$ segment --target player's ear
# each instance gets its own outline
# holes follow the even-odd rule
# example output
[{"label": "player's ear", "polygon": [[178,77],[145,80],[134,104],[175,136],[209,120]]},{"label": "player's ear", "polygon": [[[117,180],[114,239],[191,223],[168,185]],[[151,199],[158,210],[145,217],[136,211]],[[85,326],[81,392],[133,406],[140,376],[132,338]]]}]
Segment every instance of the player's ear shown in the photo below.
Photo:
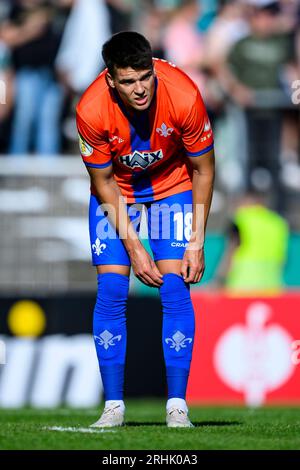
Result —
[{"label": "player's ear", "polygon": [[108,83],[111,88],[115,88],[114,80],[110,73],[109,72],[106,74],[106,78]]}]

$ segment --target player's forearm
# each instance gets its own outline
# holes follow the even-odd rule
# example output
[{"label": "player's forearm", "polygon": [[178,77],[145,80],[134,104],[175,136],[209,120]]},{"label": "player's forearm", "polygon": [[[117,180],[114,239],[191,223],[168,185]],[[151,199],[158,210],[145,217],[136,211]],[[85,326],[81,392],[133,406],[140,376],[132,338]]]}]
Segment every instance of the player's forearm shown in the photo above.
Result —
[{"label": "player's forearm", "polygon": [[106,181],[102,181],[101,184],[97,184],[95,188],[98,197],[104,205],[103,210],[107,211],[109,219],[111,223],[118,233],[124,244],[129,254],[134,248],[142,246],[128,216],[125,201],[115,180],[113,178]]},{"label": "player's forearm", "polygon": [[212,164],[208,167],[196,169],[193,170],[193,176],[192,181],[193,189],[192,187],[193,195],[193,212],[192,235],[190,241],[190,245],[192,242],[196,246],[202,248],[204,243],[206,228],[211,205],[213,192],[214,178],[214,159],[212,156]]}]

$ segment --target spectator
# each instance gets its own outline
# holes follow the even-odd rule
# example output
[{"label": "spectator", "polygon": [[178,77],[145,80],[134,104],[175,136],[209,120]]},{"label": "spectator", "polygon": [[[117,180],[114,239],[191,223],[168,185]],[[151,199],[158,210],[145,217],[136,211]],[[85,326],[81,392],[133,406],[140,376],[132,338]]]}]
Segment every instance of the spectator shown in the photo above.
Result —
[{"label": "spectator", "polygon": [[75,108],[79,97],[83,92],[102,70],[104,65],[101,55],[101,46],[110,35],[109,22],[109,15],[104,0],[72,0],[72,9],[66,25],[61,44],[55,62],[57,73],[65,90],[68,105],[63,119],[62,128],[62,132],[66,142],[67,150],[73,153],[77,151],[78,147],[78,136],[75,121]]},{"label": "spectator", "polygon": [[26,154],[32,150],[41,155],[60,153],[60,118],[63,101],[63,93],[62,89],[55,79],[53,65],[60,39],[60,32],[53,27],[53,23],[55,16],[55,10],[50,2],[41,0],[16,0],[10,13],[10,17],[3,25],[1,29],[1,37],[12,50],[12,59],[16,74],[16,98],[10,145],[10,153],[17,155]]},{"label": "spectator", "polygon": [[163,46],[162,37],[162,33],[167,16],[167,12],[163,9],[151,6],[147,8],[143,8],[138,17],[137,25],[136,29],[140,31],[149,41],[151,45],[154,57],[162,59],[165,59],[165,52]]},{"label": "spectator", "polygon": [[96,77],[104,67],[100,52],[103,44],[110,34],[108,13],[105,4],[103,0],[73,0],[73,7],[67,22],[60,47],[56,59],[55,64],[61,80],[65,87],[74,93],[81,94]]},{"label": "spectator", "polygon": [[9,133],[9,120],[12,108],[13,102],[13,81],[14,77],[13,72],[11,66],[10,55],[8,50],[4,43],[0,41],[0,153],[6,153],[7,149]]},{"label": "spectator", "polygon": [[220,0],[218,14],[210,29],[208,31],[205,39],[206,61],[207,65],[217,74],[219,73],[220,69],[226,60],[229,53],[234,44],[249,34],[249,25],[246,17],[244,4],[239,1],[241,0]]},{"label": "spectator", "polygon": [[280,15],[280,6],[278,2],[273,0],[251,0],[257,2],[251,11],[250,22],[250,35],[236,43],[229,55],[228,66],[222,72],[222,80],[234,101],[246,109],[249,153],[246,173],[248,190],[256,184],[265,185],[269,182],[263,175],[263,181],[254,180],[254,170],[258,167],[264,167],[269,173],[273,186],[273,205],[278,210],[283,211],[285,207],[285,193],[282,186],[280,176],[280,158],[283,108],[290,105],[290,97],[285,94],[284,87],[281,79],[286,66],[295,61],[294,48],[289,34],[278,32],[278,15]]},{"label": "spectator", "polygon": [[283,286],[283,269],[287,254],[288,236],[288,227],[286,221],[280,216],[266,207],[263,195],[256,193],[249,193],[238,203],[229,232],[229,244],[224,258],[219,269],[218,279],[233,293],[258,295],[279,293]]},{"label": "spectator", "polygon": [[210,71],[210,78],[207,86],[214,92],[216,105],[214,107],[215,111],[213,120],[215,135],[215,143],[219,157],[216,162],[218,167],[217,173],[219,182],[225,190],[231,193],[240,193],[245,188],[245,165],[247,150],[245,143],[245,120],[243,112],[229,100],[220,85],[223,77],[223,69],[230,51],[233,46],[240,40],[249,34],[249,25],[246,16],[246,9],[244,4],[239,0],[220,0],[218,13],[211,27],[207,32],[205,39],[205,61],[207,69]]},{"label": "spectator", "polygon": [[[282,178],[285,185],[294,191],[300,191],[300,176],[299,153],[300,149],[299,106],[295,103],[295,108],[285,111],[283,126],[282,153],[281,159],[283,164],[282,173]],[[291,84],[296,84],[300,77],[300,4],[299,0],[281,0],[283,14],[279,26],[281,30],[291,35],[292,40],[295,44],[297,63],[288,65],[283,76],[283,82],[286,87],[287,93],[291,94]]]},{"label": "spectator", "polygon": [[126,30],[130,30],[132,18],[134,4],[137,3],[135,0],[106,0],[106,4],[108,9],[109,15],[109,23],[111,31],[114,34],[118,32]]},{"label": "spectator", "polygon": [[8,18],[12,6],[10,0],[0,0],[0,23]]},{"label": "spectator", "polygon": [[173,62],[187,73],[198,86],[205,98],[204,86],[205,82],[205,77],[201,70],[203,64],[204,54],[204,46],[203,37],[199,32],[197,28],[197,20],[200,14],[199,4],[197,0],[182,0],[179,7],[174,10],[165,29],[163,37],[163,45],[166,55],[166,59]]}]

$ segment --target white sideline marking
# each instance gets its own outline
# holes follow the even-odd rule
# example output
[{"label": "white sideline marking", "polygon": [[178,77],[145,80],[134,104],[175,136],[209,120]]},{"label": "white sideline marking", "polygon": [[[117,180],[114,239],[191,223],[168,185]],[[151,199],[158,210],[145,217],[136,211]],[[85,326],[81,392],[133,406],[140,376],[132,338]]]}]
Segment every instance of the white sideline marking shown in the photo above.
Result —
[{"label": "white sideline marking", "polygon": [[[83,415],[81,414],[88,415],[95,415],[99,414],[99,410],[97,409],[93,410],[85,409],[79,410],[81,409],[58,409],[54,408],[50,409],[21,409],[23,408],[16,409],[12,408],[9,408],[5,409],[6,412],[19,414],[20,412],[25,413],[28,415],[63,415]],[[3,411],[3,409],[0,410]]]},{"label": "white sideline marking", "polygon": [[89,433],[112,433],[116,432],[115,430],[99,429],[82,428],[70,427],[53,426],[51,427],[45,427],[42,429],[50,431],[69,432]]}]

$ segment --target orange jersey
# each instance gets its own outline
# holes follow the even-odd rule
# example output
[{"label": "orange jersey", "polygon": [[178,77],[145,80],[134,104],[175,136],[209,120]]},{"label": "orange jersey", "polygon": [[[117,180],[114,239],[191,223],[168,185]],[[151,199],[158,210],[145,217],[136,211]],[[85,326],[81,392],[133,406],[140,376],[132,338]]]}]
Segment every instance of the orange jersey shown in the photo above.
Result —
[{"label": "orange jersey", "polygon": [[213,135],[205,107],[198,88],[186,74],[175,66],[163,60],[155,59],[155,93],[149,108],[129,116],[118,94],[109,87],[106,80],[107,70],[103,71],[83,95],[77,107],[77,125],[79,133],[81,153],[84,163],[89,167],[104,168],[113,164],[114,176],[122,193],[129,203],[159,200],[171,195],[192,189],[191,168],[188,157],[198,157],[210,151],[213,147]]}]

